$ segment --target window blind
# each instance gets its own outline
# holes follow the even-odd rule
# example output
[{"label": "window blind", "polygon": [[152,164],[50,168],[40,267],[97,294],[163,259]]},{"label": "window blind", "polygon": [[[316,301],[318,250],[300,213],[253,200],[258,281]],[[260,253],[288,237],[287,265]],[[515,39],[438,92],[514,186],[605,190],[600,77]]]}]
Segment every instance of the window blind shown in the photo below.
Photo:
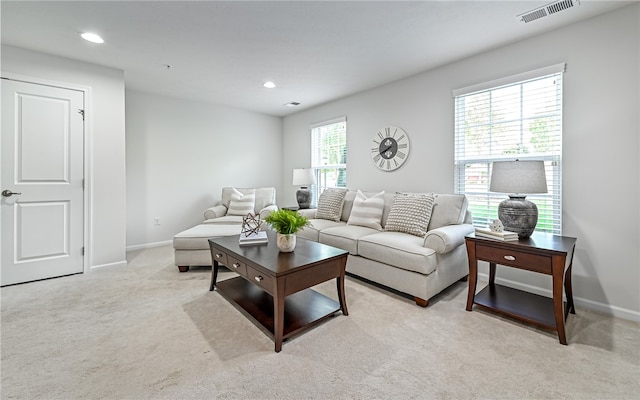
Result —
[{"label": "window blind", "polygon": [[315,171],[316,183],[312,188],[313,198],[311,203],[316,204],[319,196],[326,188],[335,187],[346,187],[347,171],[346,148],[346,117],[341,117],[335,119],[311,125],[311,168]]},{"label": "window blind", "polygon": [[539,215],[536,231],[561,234],[562,222],[561,178],[562,154],[562,74],[564,63],[561,68],[555,66],[536,71],[544,75],[532,73],[518,76],[527,78],[518,82],[508,78],[491,82],[503,84],[499,86],[480,84],[454,92],[455,104],[455,192],[467,195],[474,226],[485,227],[496,217],[499,203],[507,198],[507,194],[489,192],[492,161],[508,160],[544,160],[548,193],[527,195],[527,199],[535,203],[538,207]]}]

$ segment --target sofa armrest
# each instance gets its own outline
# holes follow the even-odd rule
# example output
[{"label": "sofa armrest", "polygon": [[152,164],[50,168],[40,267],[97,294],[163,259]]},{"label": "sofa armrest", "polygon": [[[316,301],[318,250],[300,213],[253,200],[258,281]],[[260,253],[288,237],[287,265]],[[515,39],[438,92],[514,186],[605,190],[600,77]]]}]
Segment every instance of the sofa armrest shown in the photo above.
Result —
[{"label": "sofa armrest", "polygon": [[458,224],[456,225],[452,225],[444,226],[428,231],[425,237],[424,243],[424,247],[430,248],[440,254],[447,253],[465,243],[465,236],[475,231],[474,228],[471,224]]},{"label": "sofa armrest", "polygon": [[277,205],[270,205],[260,210],[259,215],[260,219],[263,220],[271,213],[271,212],[279,210]]},{"label": "sofa armrest", "polygon": [[223,205],[217,205],[209,208],[204,211],[204,216],[205,220],[217,218],[221,217],[225,215],[226,215],[227,209],[228,208]]},{"label": "sofa armrest", "polygon": [[316,210],[315,208],[311,208],[307,209],[299,209],[298,212],[301,215],[306,217],[310,219],[314,219],[315,218]]}]

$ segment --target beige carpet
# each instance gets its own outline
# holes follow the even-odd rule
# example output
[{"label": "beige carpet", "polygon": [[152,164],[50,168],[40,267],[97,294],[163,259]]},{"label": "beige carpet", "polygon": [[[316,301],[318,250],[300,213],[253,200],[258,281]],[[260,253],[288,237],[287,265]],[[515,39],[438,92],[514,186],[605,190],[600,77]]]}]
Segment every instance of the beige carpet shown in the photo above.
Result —
[{"label": "beige carpet", "polygon": [[[274,353],[272,341],[215,292],[208,292],[210,269],[201,268],[180,274],[173,265],[172,249],[168,246],[129,253],[128,267],[106,269],[85,274],[8,287],[1,289],[1,399],[564,399],[640,399],[640,324],[609,317],[581,308],[567,323],[569,346],[559,345],[556,335],[479,311],[465,312],[466,283],[459,283],[434,299],[426,310],[407,300],[348,277],[346,287],[349,317],[339,315],[284,344],[282,353]],[[336,299],[334,281],[316,287],[320,291]],[[233,276],[227,271],[220,279]]]}]

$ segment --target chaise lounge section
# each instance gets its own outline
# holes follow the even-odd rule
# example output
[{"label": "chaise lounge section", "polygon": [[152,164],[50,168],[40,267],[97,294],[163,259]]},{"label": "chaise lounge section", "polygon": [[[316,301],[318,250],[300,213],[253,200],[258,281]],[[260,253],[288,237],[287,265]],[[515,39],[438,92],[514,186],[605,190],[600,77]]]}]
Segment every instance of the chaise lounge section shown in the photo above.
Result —
[{"label": "chaise lounge section", "polygon": [[177,234],[173,237],[174,256],[175,264],[181,273],[189,270],[190,266],[211,266],[212,262],[208,239],[217,237],[237,235],[241,232],[243,218],[249,213],[254,213],[263,219],[273,211],[277,210],[276,201],[276,191],[274,187],[260,188],[243,188],[223,187],[221,195],[221,199],[213,206],[204,211],[204,221],[200,224]]}]

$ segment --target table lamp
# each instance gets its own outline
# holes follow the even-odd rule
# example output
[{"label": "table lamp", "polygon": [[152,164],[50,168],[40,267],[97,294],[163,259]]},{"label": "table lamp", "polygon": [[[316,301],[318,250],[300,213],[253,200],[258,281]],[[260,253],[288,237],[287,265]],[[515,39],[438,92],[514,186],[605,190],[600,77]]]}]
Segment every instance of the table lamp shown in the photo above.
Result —
[{"label": "table lamp", "polygon": [[520,238],[529,238],[534,231],[538,220],[538,210],[535,204],[525,199],[527,194],[540,193],[547,193],[547,188],[544,161],[539,160],[521,161],[516,159],[515,161],[497,161],[492,163],[492,169],[490,187],[490,192],[509,193],[509,198],[500,202],[498,210],[498,216],[506,231],[516,232]]},{"label": "table lamp", "polygon": [[315,175],[313,169],[293,169],[293,186],[300,186],[300,188],[296,193],[296,198],[300,209],[306,209],[310,208],[312,195],[311,190],[307,187],[315,183]]}]

